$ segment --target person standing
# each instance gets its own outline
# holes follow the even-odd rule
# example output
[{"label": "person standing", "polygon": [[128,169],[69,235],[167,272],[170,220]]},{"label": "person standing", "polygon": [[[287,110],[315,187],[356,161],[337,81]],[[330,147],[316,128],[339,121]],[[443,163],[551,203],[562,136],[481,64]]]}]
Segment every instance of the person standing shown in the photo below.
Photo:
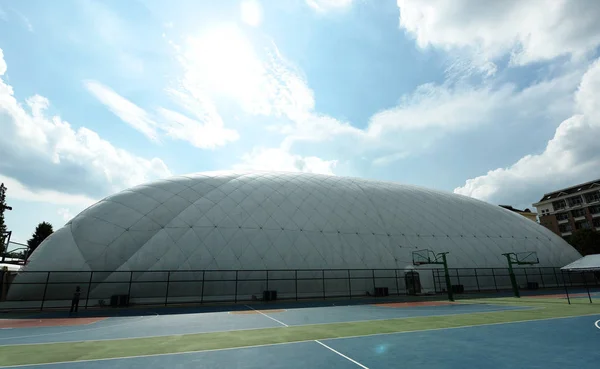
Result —
[{"label": "person standing", "polygon": [[75,314],[78,310],[79,301],[81,292],[80,293],[80,288],[81,287],[77,286],[75,291],[73,295],[70,312],[71,313],[75,312]]}]

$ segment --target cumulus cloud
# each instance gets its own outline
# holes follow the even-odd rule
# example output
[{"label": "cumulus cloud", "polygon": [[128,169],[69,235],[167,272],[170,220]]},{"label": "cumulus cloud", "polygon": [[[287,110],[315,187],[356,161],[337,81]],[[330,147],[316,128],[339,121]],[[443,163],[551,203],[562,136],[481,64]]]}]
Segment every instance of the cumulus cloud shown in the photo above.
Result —
[{"label": "cumulus cloud", "polygon": [[455,193],[466,195],[492,202],[505,203],[530,204],[538,199],[545,193],[557,188],[595,179],[600,177],[600,107],[600,59],[594,62],[583,76],[575,97],[576,113],[562,122],[542,153],[525,156],[509,167],[495,169],[482,176],[467,180],[464,186],[455,189]]},{"label": "cumulus cloud", "polygon": [[[12,178],[15,182],[14,187],[20,186],[25,197],[39,201],[70,203],[74,201],[86,201],[106,195],[120,189],[148,181],[152,179],[169,176],[171,173],[163,161],[157,158],[147,159],[134,155],[127,151],[113,146],[110,142],[104,140],[95,132],[84,127],[75,128],[58,116],[47,116],[47,110],[50,104],[47,98],[37,95],[27,98],[24,106],[15,99],[12,87],[0,78],[0,125],[3,131],[0,137],[0,173],[6,178]],[[6,63],[0,57],[0,77],[6,72]],[[74,200],[69,196],[81,196]]]},{"label": "cumulus cloud", "polygon": [[354,0],[305,0],[307,5],[316,11],[321,13],[333,11],[337,11],[345,9],[351,6]]},{"label": "cumulus cloud", "polygon": [[434,142],[450,132],[462,131],[487,125],[522,124],[532,124],[559,117],[559,121],[569,116],[572,112],[572,103],[568,98],[575,91],[585,69],[574,69],[569,73],[535,83],[526,88],[522,89],[511,83],[496,84],[491,82],[475,86],[467,84],[425,84],[420,86],[413,92],[402,97],[397,106],[379,112],[373,115],[365,128],[357,128],[349,123],[325,115],[321,115],[312,110],[304,114],[304,118],[270,128],[285,135],[281,146],[290,152],[294,144],[302,142],[320,143],[327,142],[326,150],[336,151],[340,157],[365,155],[373,157],[373,164],[379,166],[387,165],[429,148]]},{"label": "cumulus cloud", "polygon": [[295,155],[290,153],[284,149],[280,148],[266,148],[260,147],[254,149],[249,153],[244,154],[241,159],[241,162],[233,166],[233,170],[268,170],[294,172],[300,172],[315,173],[333,175],[337,160],[324,160],[318,157],[312,156],[305,156]]},{"label": "cumulus cloud", "polygon": [[511,54],[511,64],[522,65],[538,61],[549,60],[562,55],[580,56],[600,45],[600,3],[594,0],[569,1],[559,0],[550,2],[542,0],[522,1],[518,0],[496,1],[461,0],[434,0],[430,1],[410,0],[396,0],[400,13],[400,26],[416,39],[417,44],[421,47],[431,46],[455,50],[463,48],[476,49],[486,59],[495,59],[506,54]]}]

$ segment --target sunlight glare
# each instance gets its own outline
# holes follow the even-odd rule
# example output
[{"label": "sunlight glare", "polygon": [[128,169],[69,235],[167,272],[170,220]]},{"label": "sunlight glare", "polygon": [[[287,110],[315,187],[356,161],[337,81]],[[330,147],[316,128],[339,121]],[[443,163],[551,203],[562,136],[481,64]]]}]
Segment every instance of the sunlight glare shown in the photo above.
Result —
[{"label": "sunlight glare", "polygon": [[241,18],[243,22],[251,26],[256,27],[261,23],[262,19],[262,12],[260,4],[255,0],[245,0],[240,5]]},{"label": "sunlight glare", "polygon": [[244,101],[257,95],[264,86],[266,71],[260,59],[254,50],[250,42],[236,26],[224,26],[212,30],[198,38],[193,38],[189,40],[186,56],[188,63],[188,77],[203,89],[207,89],[222,95]]}]

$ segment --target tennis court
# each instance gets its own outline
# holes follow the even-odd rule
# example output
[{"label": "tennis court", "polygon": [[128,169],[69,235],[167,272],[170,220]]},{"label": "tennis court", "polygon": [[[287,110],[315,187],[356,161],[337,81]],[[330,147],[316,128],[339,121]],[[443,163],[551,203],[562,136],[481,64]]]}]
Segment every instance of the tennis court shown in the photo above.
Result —
[{"label": "tennis court", "polygon": [[[490,368],[527,367],[563,368],[568,367],[590,368],[597,366],[600,356],[596,348],[600,342],[600,330],[595,323],[600,320],[600,304],[590,304],[580,298],[568,306],[561,297],[472,299],[454,303],[435,301],[422,303],[383,302],[346,305],[342,302],[318,306],[297,304],[242,305],[234,307],[122,311],[117,314],[83,314],[77,318],[66,318],[59,312],[16,317],[0,320],[0,367],[14,366],[44,368],[152,368],[156,367],[193,368],[307,368],[397,368],[399,363],[406,367],[443,368],[486,367]],[[52,324],[57,320],[72,324]]]}]

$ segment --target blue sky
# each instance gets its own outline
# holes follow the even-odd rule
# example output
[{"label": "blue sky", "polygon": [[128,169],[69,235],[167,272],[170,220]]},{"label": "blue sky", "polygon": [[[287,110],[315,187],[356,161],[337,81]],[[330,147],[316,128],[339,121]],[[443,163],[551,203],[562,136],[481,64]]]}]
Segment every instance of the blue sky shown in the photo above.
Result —
[{"label": "blue sky", "polygon": [[450,191],[498,204],[528,207],[547,191],[600,177],[599,111],[600,67],[597,62],[600,39],[600,6],[595,1],[561,2],[550,8],[541,1],[504,1],[482,6],[481,2],[466,0],[397,1],[341,0],[121,1],[65,0],[57,2],[38,0],[1,0],[0,9],[0,179],[8,186],[8,201],[15,209],[6,216],[14,241],[25,242],[39,221],[49,221],[57,228],[92,203],[116,191],[157,178],[208,170],[250,169],[316,172],[396,181]]}]

